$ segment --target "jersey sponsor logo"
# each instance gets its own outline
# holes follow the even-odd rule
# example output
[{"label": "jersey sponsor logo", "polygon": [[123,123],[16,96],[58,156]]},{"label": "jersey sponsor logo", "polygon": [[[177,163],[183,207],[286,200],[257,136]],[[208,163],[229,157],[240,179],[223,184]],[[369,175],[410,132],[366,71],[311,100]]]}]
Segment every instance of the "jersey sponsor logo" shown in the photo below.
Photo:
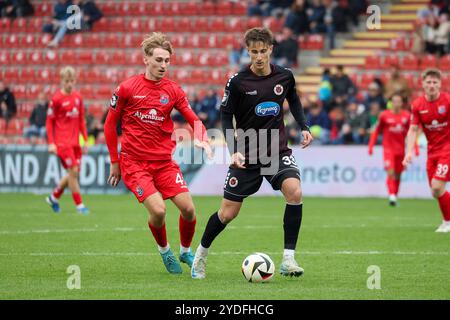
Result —
[{"label": "jersey sponsor logo", "polygon": [[139,99],[143,99],[147,97],[146,96],[138,95],[134,95],[133,98]]},{"label": "jersey sponsor logo", "polygon": [[166,119],[165,118],[164,116],[160,116],[156,115],[158,114],[157,110],[152,108],[147,114],[141,113],[140,111],[136,111],[134,114],[134,116],[138,117],[141,121],[148,123],[153,123],[151,122],[158,121],[162,122]]},{"label": "jersey sponsor logo", "polygon": [[274,89],[274,93],[277,95],[281,95],[283,93],[284,89],[282,85],[280,84],[276,84],[278,85],[275,85]]},{"label": "jersey sponsor logo", "polygon": [[420,114],[424,114],[428,113],[428,110],[423,110],[419,111]]},{"label": "jersey sponsor logo", "polygon": [[114,93],[111,98],[110,103],[110,107],[114,109],[116,109],[118,98],[118,96]]},{"label": "jersey sponsor logo", "polygon": [[445,105],[442,105],[438,106],[438,113],[441,114],[445,114],[446,112],[446,107]]},{"label": "jersey sponsor logo", "polygon": [[228,101],[230,91],[229,93],[229,90],[224,90],[224,93],[221,103],[222,106],[226,106]]},{"label": "jersey sponsor logo", "polygon": [[160,98],[160,102],[162,105],[166,105],[169,101],[169,96],[165,94],[161,94]]},{"label": "jersey sponsor logo", "polygon": [[448,124],[448,122],[446,121],[442,123],[438,123],[440,122],[436,120],[434,120],[430,123],[432,124],[427,124],[426,123],[425,128],[432,131],[438,131],[442,130],[442,128],[446,127]]},{"label": "jersey sponsor logo", "polygon": [[62,104],[62,107],[65,107],[69,105],[70,103],[70,101],[66,100],[68,101],[64,101]]},{"label": "jersey sponsor logo", "polygon": [[257,95],[257,90],[255,90],[251,91],[245,92],[245,94],[250,95]]},{"label": "jersey sponsor logo", "polygon": [[71,111],[66,112],[66,117],[73,118],[78,118],[79,116],[79,112],[77,108],[75,107],[73,107]]},{"label": "jersey sponsor logo", "polygon": [[266,101],[268,102],[263,102],[259,104],[255,107],[255,111],[256,115],[261,116],[275,116],[279,114],[281,108],[280,107],[278,103],[270,101]]},{"label": "jersey sponsor logo", "polygon": [[233,188],[237,186],[239,182],[237,178],[235,177],[231,177],[229,180],[229,186]]}]

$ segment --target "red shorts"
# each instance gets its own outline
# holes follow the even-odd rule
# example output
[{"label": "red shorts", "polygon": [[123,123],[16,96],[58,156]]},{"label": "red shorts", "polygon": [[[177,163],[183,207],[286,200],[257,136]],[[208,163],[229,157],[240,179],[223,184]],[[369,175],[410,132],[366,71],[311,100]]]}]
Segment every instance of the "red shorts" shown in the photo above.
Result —
[{"label": "red shorts", "polygon": [[153,160],[149,161],[140,161],[132,160],[123,156],[120,159],[120,164],[122,179],[127,188],[134,193],[139,202],[143,201],[149,196],[157,192],[161,193],[163,199],[171,198],[181,193],[189,191],[180,169],[176,162],[172,160],[165,160],[157,161]]},{"label": "red shorts", "polygon": [[431,180],[434,179],[445,181],[450,181],[450,156],[439,156],[437,157],[428,157],[427,164],[427,172],[430,185],[431,184]]},{"label": "red shorts", "polygon": [[384,167],[386,171],[389,170],[393,170],[394,172],[399,174],[403,172],[404,168],[402,162],[404,158],[404,155],[400,154],[396,154],[389,152],[384,151]]},{"label": "red shorts", "polygon": [[64,168],[67,169],[77,166],[79,170],[80,169],[82,154],[82,150],[80,146],[58,146],[57,149],[57,154],[61,161]]}]

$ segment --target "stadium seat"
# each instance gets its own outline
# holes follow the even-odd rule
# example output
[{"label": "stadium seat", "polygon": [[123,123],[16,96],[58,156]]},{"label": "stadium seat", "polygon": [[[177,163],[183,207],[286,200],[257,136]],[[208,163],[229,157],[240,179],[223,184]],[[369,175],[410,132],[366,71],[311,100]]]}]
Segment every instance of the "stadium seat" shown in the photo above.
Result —
[{"label": "stadium seat", "polygon": [[34,65],[42,65],[44,60],[41,51],[31,51],[29,55],[29,63],[33,64]]},{"label": "stadium seat", "polygon": [[281,32],[282,29],[284,24],[284,19],[279,19],[275,17],[268,17],[263,20],[263,25],[270,30],[275,33]]},{"label": "stadium seat", "polygon": [[43,63],[45,64],[52,65],[59,64],[59,56],[57,51],[52,50],[48,50],[44,52]]},{"label": "stadium seat", "polygon": [[36,79],[37,79],[39,83],[54,83],[58,80],[56,74],[56,72],[52,69],[48,68],[44,68],[36,71]]},{"label": "stadium seat", "polygon": [[13,33],[13,34],[6,35],[4,42],[5,47],[8,48],[20,48],[21,46],[19,42],[19,37],[17,34]]},{"label": "stadium seat", "polygon": [[123,65],[127,63],[126,61],[126,57],[124,52],[122,51],[114,51],[111,56],[110,63],[112,63],[114,65]]},{"label": "stadium seat", "polygon": [[406,70],[418,70],[419,68],[419,62],[418,58],[414,55],[413,54],[409,54],[409,55],[403,57],[401,65],[401,69]]},{"label": "stadium seat", "polygon": [[37,45],[41,47],[46,47],[48,43],[52,40],[52,36],[49,34],[44,34],[40,36],[39,37],[37,41]]},{"label": "stadium seat", "polygon": [[227,32],[242,32],[247,26],[246,27],[246,23],[243,18],[237,17],[232,17],[226,20],[226,28]]},{"label": "stadium seat", "polygon": [[68,65],[78,64],[76,54],[71,50],[64,50],[66,51],[62,51],[60,55],[60,63]]},{"label": "stadium seat", "polygon": [[83,99],[85,100],[98,98],[94,92],[94,89],[91,87],[93,86],[79,86],[79,91]]},{"label": "stadium seat", "polygon": [[25,51],[21,50],[12,53],[12,59],[11,59],[13,63],[18,64],[24,64],[28,63],[27,59],[27,55]]},{"label": "stadium seat", "polygon": [[[97,118],[101,119],[104,113],[104,106],[100,104],[91,104],[88,108],[88,113],[96,118]],[[110,89],[109,94],[111,94],[112,90],[111,91]]]},{"label": "stadium seat", "polygon": [[247,21],[247,27],[248,29],[256,27],[262,27],[262,19],[259,17],[250,17]]},{"label": "stadium seat", "polygon": [[400,51],[405,51],[407,46],[406,47],[406,42],[404,37],[398,37],[400,38],[391,39],[390,42],[390,49],[397,52]]},{"label": "stadium seat", "polygon": [[225,2],[218,2],[216,3],[215,12],[216,15],[223,16],[231,15],[232,13],[232,3],[227,1]]},{"label": "stadium seat", "polygon": [[29,67],[27,68],[23,68],[21,69],[20,78],[19,77],[20,82],[18,83],[24,83],[24,84],[32,82],[35,80],[35,71],[33,67]]},{"label": "stadium seat", "polygon": [[[30,33],[41,32],[42,28],[44,25],[44,19],[40,17],[30,17],[28,21],[27,28],[27,33]],[[45,22],[47,22],[46,20]]]},{"label": "stadium seat", "polygon": [[121,48],[123,45],[123,35],[119,34],[109,33],[107,34],[101,38],[101,46],[104,48]]},{"label": "stadium seat", "polygon": [[448,54],[447,54],[442,57],[441,57],[439,62],[439,66],[442,71],[450,71],[450,55]]},{"label": "stadium seat", "polygon": [[15,33],[26,32],[27,28],[27,19],[21,17],[13,20],[10,27],[10,32]]},{"label": "stadium seat", "polygon": [[210,32],[208,31],[212,29],[209,28],[209,19],[205,17],[199,17],[195,19],[192,19],[191,24],[191,30],[195,30],[195,32]]},{"label": "stadium seat", "polygon": [[117,4],[113,1],[105,1],[107,2],[102,2],[98,4],[99,8],[105,16],[115,16],[121,13],[118,11]]},{"label": "stadium seat", "polygon": [[115,87],[114,85],[101,85],[97,88],[96,93],[96,99],[103,99],[106,101],[111,98],[112,92],[114,91]]},{"label": "stadium seat", "polygon": [[358,86],[362,88],[363,89],[367,89],[369,85],[374,79],[375,78],[374,74],[363,73],[360,78],[360,80]]},{"label": "stadium seat", "polygon": [[95,57],[96,64],[100,65],[109,64],[110,60],[110,55],[107,51],[101,50],[100,50],[96,52]]},{"label": "stadium seat", "polygon": [[193,25],[191,23],[191,18],[183,17],[176,20],[175,21],[175,30],[184,30],[182,31],[187,32],[196,31],[190,27]]},{"label": "stadium seat", "polygon": [[163,1],[157,1],[149,3],[146,11],[147,11],[149,15],[154,16],[163,16],[165,12],[165,8],[164,3]]},{"label": "stadium seat", "polygon": [[6,50],[0,50],[0,65],[4,66],[5,65],[9,65],[10,61],[10,52]]},{"label": "stadium seat", "polygon": [[218,38],[216,34],[210,34],[206,36],[205,41],[205,47],[208,48],[217,48],[219,46],[218,41],[219,43]]},{"label": "stadium seat", "polygon": [[140,32],[142,29],[141,19],[137,18],[138,17],[134,17],[126,20],[125,21],[125,30],[127,30],[127,34],[129,32]]},{"label": "stadium seat", "polygon": [[[140,7],[141,3],[138,3],[129,1],[125,1],[116,5],[118,5],[118,10],[122,16],[136,16],[141,15],[141,9]],[[145,11],[145,5],[144,7],[144,13]]]},{"label": "stadium seat", "polygon": [[7,18],[0,18],[0,32],[9,32],[11,23],[11,19]]},{"label": "stadium seat", "polygon": [[399,65],[399,60],[398,56],[394,55],[388,55],[390,56],[385,56],[384,59],[383,63],[381,64],[381,68],[384,69],[388,69],[392,67],[392,65]]},{"label": "stadium seat", "polygon": [[4,70],[3,78],[9,83],[19,83],[20,79],[20,69],[18,68],[8,68]]},{"label": "stadium seat", "polygon": [[205,2],[199,3],[198,12],[199,15],[208,16],[214,16],[215,12],[215,8],[214,4],[208,1],[209,2]]},{"label": "stadium seat", "polygon": [[161,27],[161,31],[166,32],[175,32],[176,30],[175,22],[174,18],[170,17],[165,17],[161,22],[160,29]]},{"label": "stadium seat", "polygon": [[181,10],[181,14],[187,16],[194,16],[198,15],[198,8],[197,3],[193,1],[188,1],[190,2],[183,3],[182,2],[183,6]]},{"label": "stadium seat", "polygon": [[234,3],[233,1],[232,13],[233,15],[240,16],[245,16],[247,13],[247,6],[246,2],[240,1],[235,1]]},{"label": "stadium seat", "polygon": [[25,34],[27,35],[22,35],[19,40],[20,47],[25,48],[35,48],[35,38],[33,34]]},{"label": "stadium seat", "polygon": [[95,32],[104,32],[109,31],[109,21],[107,18],[103,17],[95,23],[94,23],[92,31]]},{"label": "stadium seat", "polygon": [[436,56],[431,54],[427,54],[421,58],[420,65],[421,69],[432,68],[436,68],[437,66],[437,61]]},{"label": "stadium seat", "polygon": [[121,17],[114,17],[109,21],[109,25],[108,27],[110,32],[116,33],[118,32],[122,32],[126,31],[126,28],[125,19]]},{"label": "stadium seat", "polygon": [[210,30],[214,30],[216,32],[225,32],[227,29],[225,23],[225,19],[222,17],[215,17],[210,20]]},{"label": "stadium seat", "polygon": [[53,12],[53,4],[50,2],[41,2],[43,3],[38,3],[34,4],[35,12],[35,16],[51,16]]},{"label": "stadium seat", "polygon": [[365,68],[368,69],[379,69],[381,64],[380,62],[380,58],[377,54],[376,56],[367,56],[365,62]]}]

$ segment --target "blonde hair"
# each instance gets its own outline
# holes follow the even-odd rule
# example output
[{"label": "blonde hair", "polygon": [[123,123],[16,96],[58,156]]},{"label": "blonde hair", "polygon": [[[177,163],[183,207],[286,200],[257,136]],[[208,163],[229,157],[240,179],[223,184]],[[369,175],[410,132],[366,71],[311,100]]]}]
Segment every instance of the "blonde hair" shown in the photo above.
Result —
[{"label": "blonde hair", "polygon": [[64,66],[60,71],[60,78],[63,79],[68,78],[66,77],[71,77],[75,78],[76,74],[75,69],[73,67],[69,66]]},{"label": "blonde hair", "polygon": [[153,32],[152,34],[147,36],[142,42],[141,45],[144,55],[149,56],[153,55],[153,50],[156,48],[160,48],[166,50],[172,55],[173,53],[173,49],[171,44],[164,34],[157,32]]},{"label": "blonde hair", "polygon": [[427,68],[422,74],[422,80],[424,80],[429,76],[434,77],[440,80],[441,80],[441,74],[440,70],[439,70],[435,68]]}]

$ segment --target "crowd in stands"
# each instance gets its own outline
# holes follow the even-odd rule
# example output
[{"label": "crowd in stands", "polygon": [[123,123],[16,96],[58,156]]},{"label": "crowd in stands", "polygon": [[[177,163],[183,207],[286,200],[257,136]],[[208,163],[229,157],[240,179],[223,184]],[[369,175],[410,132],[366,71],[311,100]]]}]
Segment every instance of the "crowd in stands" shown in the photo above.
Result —
[{"label": "crowd in stands", "polygon": [[34,9],[32,5],[29,0],[0,0],[0,17],[14,18],[30,16],[34,14]]}]

